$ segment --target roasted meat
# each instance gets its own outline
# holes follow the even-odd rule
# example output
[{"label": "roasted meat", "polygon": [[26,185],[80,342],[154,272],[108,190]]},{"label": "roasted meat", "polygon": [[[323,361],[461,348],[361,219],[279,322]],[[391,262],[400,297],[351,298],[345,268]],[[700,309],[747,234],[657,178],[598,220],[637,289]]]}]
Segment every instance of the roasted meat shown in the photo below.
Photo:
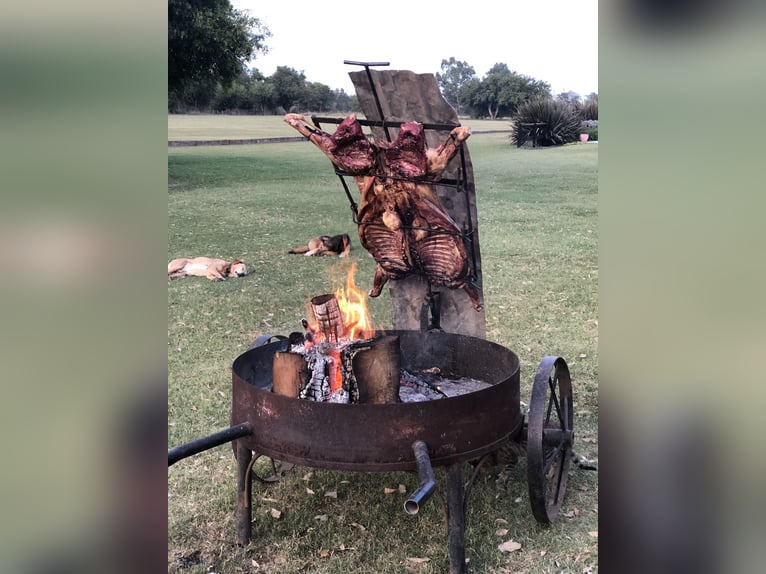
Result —
[{"label": "roasted meat", "polygon": [[470,266],[461,230],[444,209],[433,186],[440,178],[450,160],[470,134],[470,128],[458,127],[452,130],[448,139],[437,148],[427,148],[423,126],[416,122],[403,123],[394,142],[370,142],[364,135],[354,113],[341,122],[334,134],[327,133],[308,123],[301,114],[288,114],[284,120],[316,145],[336,167],[352,175],[360,191],[361,197],[357,219],[361,244],[372,254],[378,264],[369,296],[377,297],[388,279],[398,279],[412,273],[424,275],[432,285],[453,288],[463,288],[469,296],[476,311],[483,308],[479,292],[470,281]]}]

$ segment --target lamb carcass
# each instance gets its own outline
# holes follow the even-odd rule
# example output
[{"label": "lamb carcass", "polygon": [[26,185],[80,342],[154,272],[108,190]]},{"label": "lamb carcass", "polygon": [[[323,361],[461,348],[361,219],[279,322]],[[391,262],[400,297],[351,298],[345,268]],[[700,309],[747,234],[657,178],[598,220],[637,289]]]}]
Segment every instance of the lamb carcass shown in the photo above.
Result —
[{"label": "lamb carcass", "polygon": [[415,273],[425,276],[433,285],[464,289],[469,296],[475,309],[480,311],[483,307],[478,290],[470,281],[470,267],[460,228],[445,211],[431,183],[439,180],[448,163],[471,133],[469,128],[459,127],[452,130],[448,139],[437,148],[427,148],[422,124],[415,122],[403,123],[394,142],[370,142],[364,135],[354,113],[343,120],[334,134],[329,134],[309,124],[301,114],[288,114],[284,120],[319,147],[335,166],[353,175],[361,195],[358,216],[358,230],[361,243],[375,258],[377,265],[370,296],[377,297],[387,281]]}]

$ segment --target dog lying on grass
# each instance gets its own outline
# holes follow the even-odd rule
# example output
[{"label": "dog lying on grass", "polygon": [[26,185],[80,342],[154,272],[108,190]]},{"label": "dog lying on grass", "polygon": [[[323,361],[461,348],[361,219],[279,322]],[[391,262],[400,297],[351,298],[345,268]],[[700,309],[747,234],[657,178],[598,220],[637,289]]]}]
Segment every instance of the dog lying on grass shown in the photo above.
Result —
[{"label": "dog lying on grass", "polygon": [[199,257],[195,258],[181,258],[170,261],[168,265],[168,275],[170,279],[189,275],[205,277],[213,281],[222,281],[229,277],[239,277],[247,275],[247,269],[245,263],[239,259],[235,259],[230,263],[222,259],[217,259],[205,257]]},{"label": "dog lying on grass", "polygon": [[306,256],[332,256],[337,255],[340,257],[347,257],[351,249],[350,238],[348,234],[342,234],[333,236],[325,235],[311,239],[306,246],[297,247],[288,251],[292,254],[303,254]]}]

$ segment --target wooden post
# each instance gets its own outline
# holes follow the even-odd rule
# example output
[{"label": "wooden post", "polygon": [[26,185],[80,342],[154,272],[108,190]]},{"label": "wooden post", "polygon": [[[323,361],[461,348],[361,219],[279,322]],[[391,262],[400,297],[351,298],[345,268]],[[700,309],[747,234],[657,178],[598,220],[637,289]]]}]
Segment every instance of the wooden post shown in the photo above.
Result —
[{"label": "wooden post", "polygon": [[400,349],[398,336],[384,336],[374,339],[370,344],[370,348],[361,350],[355,354],[352,361],[353,369],[357,383],[360,403],[383,404],[395,403],[399,401],[400,373]]},{"label": "wooden post", "polygon": [[279,394],[294,398],[298,397],[300,392],[308,383],[310,379],[310,375],[307,362],[304,356],[298,353],[286,352],[275,352],[273,362],[273,392]]}]

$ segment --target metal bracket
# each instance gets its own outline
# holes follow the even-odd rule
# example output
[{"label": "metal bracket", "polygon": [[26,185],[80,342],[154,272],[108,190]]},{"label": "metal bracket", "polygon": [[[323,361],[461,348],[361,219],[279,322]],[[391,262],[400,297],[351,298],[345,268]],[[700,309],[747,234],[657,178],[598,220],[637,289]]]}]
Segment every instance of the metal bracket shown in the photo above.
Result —
[{"label": "metal bracket", "polygon": [[430,283],[428,284],[428,292],[424,298],[424,302],[422,307],[420,316],[421,320],[421,331],[442,330],[440,324],[441,298],[441,293],[437,291],[432,291]]},{"label": "metal bracket", "polygon": [[[364,67],[373,94],[380,121],[384,120],[384,117],[380,100],[374,85],[370,71],[370,66],[386,66],[390,65],[390,62],[363,62],[344,60],[344,64],[353,65],[360,65]],[[388,143],[389,142],[393,141],[386,125],[384,129]]]}]

